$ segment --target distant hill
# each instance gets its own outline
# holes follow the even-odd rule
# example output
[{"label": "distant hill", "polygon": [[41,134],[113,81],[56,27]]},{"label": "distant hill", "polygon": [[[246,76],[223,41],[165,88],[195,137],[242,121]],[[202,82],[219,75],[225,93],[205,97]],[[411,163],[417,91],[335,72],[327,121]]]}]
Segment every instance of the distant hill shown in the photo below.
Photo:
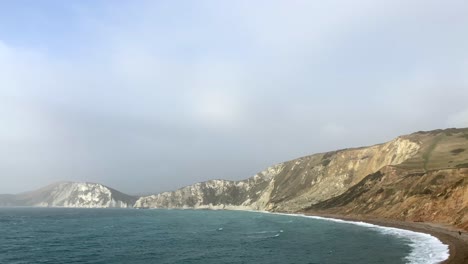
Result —
[{"label": "distant hill", "polygon": [[130,196],[100,184],[94,183],[60,182],[59,182],[34,191],[13,195],[0,195],[0,206],[28,206],[51,207],[76,207],[95,208],[118,207],[124,208],[128,207],[132,207],[137,199],[137,197]]}]

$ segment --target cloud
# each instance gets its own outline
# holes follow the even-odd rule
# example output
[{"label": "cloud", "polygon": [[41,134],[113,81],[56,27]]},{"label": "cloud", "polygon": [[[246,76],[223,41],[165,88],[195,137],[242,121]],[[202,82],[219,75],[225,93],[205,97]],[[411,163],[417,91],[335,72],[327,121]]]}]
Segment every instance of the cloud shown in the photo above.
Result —
[{"label": "cloud", "polygon": [[30,32],[17,23],[13,29],[3,30],[13,22],[0,15],[0,93],[0,142],[15,142],[19,155],[11,156],[5,147],[0,153],[5,165],[0,168],[0,174],[15,178],[0,188],[0,192],[24,191],[60,179],[84,180],[101,182],[129,192],[148,192],[172,189],[197,181],[215,178],[241,179],[249,176],[271,164],[316,152],[377,143],[404,133],[447,126],[465,126],[468,91],[466,72],[468,37],[464,34],[468,20],[464,13],[468,5],[463,1],[368,1],[308,1],[245,1],[229,2],[203,1],[180,3],[145,1],[133,3],[79,3],[65,8],[63,17],[51,7],[30,8],[27,15],[20,13],[16,17],[49,17],[63,25],[63,33],[40,20],[35,21],[35,32],[29,39],[10,32]]},{"label": "cloud", "polygon": [[39,140],[52,134],[52,131],[50,131],[49,120],[41,113],[41,109],[35,108],[31,103],[26,103],[3,100],[0,107],[0,120],[2,120],[2,124],[0,127],[0,141],[4,144],[7,142],[16,142],[20,141],[29,142]]},{"label": "cloud", "polygon": [[203,122],[206,122],[211,125],[226,125],[237,123],[239,118],[241,114],[241,110],[235,98],[226,94],[223,94],[217,91],[201,91],[200,94],[194,97],[193,98],[195,104],[193,113],[196,119],[198,119]]}]

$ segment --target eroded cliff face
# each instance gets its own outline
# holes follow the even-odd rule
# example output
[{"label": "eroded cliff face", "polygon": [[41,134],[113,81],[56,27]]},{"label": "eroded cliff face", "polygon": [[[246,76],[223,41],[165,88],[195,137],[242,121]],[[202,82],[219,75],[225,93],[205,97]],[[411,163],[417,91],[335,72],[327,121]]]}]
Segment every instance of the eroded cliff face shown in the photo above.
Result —
[{"label": "eroded cliff face", "polygon": [[468,230],[468,168],[447,169],[435,170],[418,173],[409,172],[396,167],[390,166],[368,176],[362,181],[337,197],[315,204],[304,211],[308,212],[338,214],[357,217],[366,216],[381,218],[387,218],[405,221],[428,222],[436,222],[454,225]]},{"label": "eroded cliff face", "polygon": [[246,180],[240,181],[212,180],[184,187],[173,192],[166,192],[150,196],[142,197],[135,203],[135,207],[144,208],[181,208],[216,209],[263,210],[270,199],[270,195],[275,176],[282,172],[284,165],[278,164],[267,169]]},{"label": "eroded cliff face", "polygon": [[468,149],[468,129],[448,129],[415,133],[397,138],[387,143],[366,147],[317,154],[282,163],[243,181],[232,181],[216,180],[195,184],[178,190],[140,198],[136,203],[135,207],[156,208],[196,208],[262,210],[288,212],[310,212],[381,217],[404,220],[419,221],[432,221],[457,225],[464,228],[468,228],[467,213],[468,194],[467,185]]},{"label": "eroded cliff face", "polygon": [[0,203],[4,206],[27,206],[50,207],[69,207],[92,208],[102,208],[115,207],[122,208],[133,207],[136,200],[136,197],[129,196],[107,187],[100,184],[94,183],[61,182],[47,186],[36,191],[15,195],[10,195]]},{"label": "eroded cliff face", "polygon": [[334,152],[317,154],[282,163],[272,167],[246,180],[238,181],[213,180],[188,186],[175,191],[140,198],[135,205],[136,207],[155,208],[217,208],[266,210],[281,211],[297,211],[305,208],[312,204],[337,196],[361,180],[367,175],[387,165],[398,164],[416,154],[420,148],[419,144],[405,138],[398,138],[388,143],[364,148],[342,150]]},{"label": "eroded cliff face", "polygon": [[420,148],[419,144],[403,138],[398,138],[387,143],[364,148],[340,150],[340,151],[318,154],[294,160],[286,163],[283,172],[275,177],[275,184],[267,210],[284,211],[298,211],[310,205],[336,196],[342,193],[360,181],[369,174],[385,166],[400,163],[416,154]]},{"label": "eroded cliff face", "polygon": [[454,225],[468,230],[468,129],[449,129],[415,133],[403,137],[417,143],[420,147],[416,154],[398,164],[387,166],[370,174],[340,195],[312,205],[304,211],[315,213],[326,213],[387,218],[411,221],[427,221]]}]

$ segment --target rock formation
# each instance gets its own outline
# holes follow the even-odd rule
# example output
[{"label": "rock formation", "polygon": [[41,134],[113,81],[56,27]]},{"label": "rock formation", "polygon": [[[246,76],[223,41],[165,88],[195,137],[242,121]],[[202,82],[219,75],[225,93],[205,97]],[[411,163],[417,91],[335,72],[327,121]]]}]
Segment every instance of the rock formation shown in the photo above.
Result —
[{"label": "rock formation", "polygon": [[283,164],[278,164],[263,171],[248,179],[240,181],[212,180],[184,187],[172,192],[166,192],[154,195],[139,198],[135,204],[135,207],[144,208],[187,208],[210,209],[229,209],[252,210],[264,210],[270,201],[270,195],[275,182],[274,179],[284,168]]},{"label": "rock formation", "polygon": [[93,208],[101,208],[114,207],[123,208],[132,207],[137,199],[137,198],[122,193],[100,184],[94,183],[62,182],[50,185],[35,191],[14,195],[0,195],[0,206],[27,206],[50,207],[70,207]]}]

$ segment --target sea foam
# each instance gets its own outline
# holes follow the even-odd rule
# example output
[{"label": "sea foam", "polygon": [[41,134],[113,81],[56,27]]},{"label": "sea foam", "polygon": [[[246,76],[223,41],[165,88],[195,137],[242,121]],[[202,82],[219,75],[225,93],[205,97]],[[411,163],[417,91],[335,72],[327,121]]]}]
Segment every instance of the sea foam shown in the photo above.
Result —
[{"label": "sea foam", "polygon": [[[302,217],[334,222],[357,225],[372,229],[383,234],[394,236],[404,239],[408,239],[410,242],[409,244],[412,249],[410,253],[405,259],[411,264],[437,264],[449,258],[449,250],[448,245],[444,244],[437,238],[431,235],[424,233],[416,232],[408,230],[391,227],[388,227],[376,225],[359,221],[352,221],[315,216],[310,216],[302,214],[272,213],[275,214]],[[272,212],[264,212],[268,214]]]}]

